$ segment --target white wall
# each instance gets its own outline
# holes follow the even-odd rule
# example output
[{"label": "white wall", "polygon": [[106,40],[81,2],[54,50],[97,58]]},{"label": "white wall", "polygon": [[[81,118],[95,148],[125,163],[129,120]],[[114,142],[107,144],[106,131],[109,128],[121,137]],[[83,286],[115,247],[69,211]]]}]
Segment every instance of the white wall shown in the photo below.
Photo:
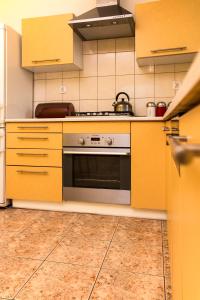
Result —
[{"label": "white wall", "polygon": [[[40,16],[52,15],[68,13],[68,12],[73,13],[77,15],[81,14],[95,7],[96,3],[96,0],[0,0],[0,22],[6,23],[15,29],[16,31],[21,32],[21,19],[26,18]],[[134,4],[137,2],[150,2],[153,0],[121,0],[121,5],[133,12],[134,10]]]}]

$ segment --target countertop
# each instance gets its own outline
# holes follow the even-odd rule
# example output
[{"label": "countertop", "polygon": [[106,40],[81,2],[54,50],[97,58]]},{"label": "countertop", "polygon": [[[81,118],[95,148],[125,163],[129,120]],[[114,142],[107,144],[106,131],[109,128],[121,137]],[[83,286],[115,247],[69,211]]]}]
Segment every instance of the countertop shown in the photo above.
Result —
[{"label": "countertop", "polygon": [[76,117],[56,118],[50,118],[40,119],[36,118],[24,119],[7,119],[4,121],[8,123],[11,122],[78,122],[85,122],[96,121],[94,122],[101,121],[99,122],[106,121],[130,121],[128,122],[137,121],[162,121],[163,119],[163,117],[156,117],[152,118],[146,117],[142,117],[122,116],[99,117],[96,117],[85,116],[81,117]]}]

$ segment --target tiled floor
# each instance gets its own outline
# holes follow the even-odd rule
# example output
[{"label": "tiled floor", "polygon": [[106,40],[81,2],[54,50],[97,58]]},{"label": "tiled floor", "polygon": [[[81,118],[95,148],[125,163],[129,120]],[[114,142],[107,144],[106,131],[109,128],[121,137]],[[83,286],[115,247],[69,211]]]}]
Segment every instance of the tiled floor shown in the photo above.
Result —
[{"label": "tiled floor", "polygon": [[120,217],[56,212],[10,209],[0,209],[0,299],[35,300],[45,299],[50,300],[102,300],[171,300],[168,251],[166,233],[166,223],[162,221]]}]

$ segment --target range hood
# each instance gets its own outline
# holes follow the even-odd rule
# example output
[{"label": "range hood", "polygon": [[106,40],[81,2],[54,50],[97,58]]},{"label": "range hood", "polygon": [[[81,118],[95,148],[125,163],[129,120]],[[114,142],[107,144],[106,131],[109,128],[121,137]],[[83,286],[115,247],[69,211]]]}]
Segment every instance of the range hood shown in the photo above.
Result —
[{"label": "range hood", "polygon": [[119,0],[96,0],[96,8],[93,9],[69,21],[68,25],[69,24],[82,40],[89,40],[104,39],[125,37],[129,37],[134,36],[135,30],[134,25],[133,14],[119,5]]}]

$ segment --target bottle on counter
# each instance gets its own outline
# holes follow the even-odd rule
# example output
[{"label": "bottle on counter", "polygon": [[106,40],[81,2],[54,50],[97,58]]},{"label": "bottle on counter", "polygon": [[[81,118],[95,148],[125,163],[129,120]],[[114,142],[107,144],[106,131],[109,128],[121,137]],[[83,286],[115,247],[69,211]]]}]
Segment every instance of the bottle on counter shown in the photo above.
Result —
[{"label": "bottle on counter", "polygon": [[156,106],[156,117],[160,117],[164,115],[167,109],[167,106],[165,102],[161,101],[162,102],[158,102]]},{"label": "bottle on counter", "polygon": [[147,110],[147,117],[155,117],[156,113],[156,104],[153,102],[149,102],[146,104]]}]

